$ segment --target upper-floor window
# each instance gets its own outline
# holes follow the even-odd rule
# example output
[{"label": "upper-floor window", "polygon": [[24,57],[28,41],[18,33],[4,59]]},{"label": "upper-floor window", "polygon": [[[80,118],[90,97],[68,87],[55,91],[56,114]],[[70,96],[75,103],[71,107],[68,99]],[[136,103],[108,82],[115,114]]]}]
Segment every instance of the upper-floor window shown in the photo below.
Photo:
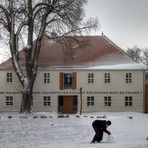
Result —
[{"label": "upper-floor window", "polygon": [[126,83],[132,83],[132,73],[126,73]]},{"label": "upper-floor window", "polygon": [[111,106],[111,96],[105,96],[104,99],[104,106]]},{"label": "upper-floor window", "polygon": [[50,106],[51,102],[50,96],[44,96],[43,99],[43,105],[46,106]]},{"label": "upper-floor window", "polygon": [[94,73],[88,73],[88,83],[94,83]]},{"label": "upper-floor window", "polygon": [[87,99],[87,106],[90,107],[94,106],[94,96],[88,96]]},{"label": "upper-floor window", "polygon": [[60,75],[60,83],[59,81],[60,90],[67,89],[76,89],[76,72],[70,73],[65,73],[61,72]]},{"label": "upper-floor window", "polygon": [[106,83],[110,83],[110,73],[104,73],[104,82]]},{"label": "upper-floor window", "polygon": [[64,73],[64,87],[65,89],[72,88],[72,73]]},{"label": "upper-floor window", "polygon": [[12,73],[8,73],[6,74],[7,78],[6,77],[7,81],[8,82],[12,82]]},{"label": "upper-floor window", "polygon": [[125,96],[125,106],[132,106],[133,102],[132,96]]},{"label": "upper-floor window", "polygon": [[12,106],[13,104],[13,96],[6,96],[6,105],[8,106]]},{"label": "upper-floor window", "polygon": [[50,73],[44,73],[44,83],[49,83],[50,81]]}]

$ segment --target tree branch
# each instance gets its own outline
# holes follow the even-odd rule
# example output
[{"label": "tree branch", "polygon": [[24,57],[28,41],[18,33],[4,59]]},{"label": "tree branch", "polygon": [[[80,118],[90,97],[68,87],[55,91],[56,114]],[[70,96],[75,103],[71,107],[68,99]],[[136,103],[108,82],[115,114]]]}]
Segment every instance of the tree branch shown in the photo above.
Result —
[{"label": "tree branch", "polygon": [[6,22],[5,23],[4,19],[0,18],[0,23],[3,24],[4,28],[6,28],[8,31],[9,29]]},{"label": "tree branch", "polygon": [[27,27],[28,23],[26,22],[21,22],[23,23],[19,25],[21,26],[18,27],[17,33],[16,31],[16,36],[20,36],[19,35],[22,29],[26,24]]},{"label": "tree branch", "polygon": [[0,5],[0,10],[1,8],[4,13],[6,17],[7,21],[7,25],[10,30],[10,28],[9,27],[11,23],[10,19],[11,21],[10,16],[10,15],[6,8],[2,5]]}]

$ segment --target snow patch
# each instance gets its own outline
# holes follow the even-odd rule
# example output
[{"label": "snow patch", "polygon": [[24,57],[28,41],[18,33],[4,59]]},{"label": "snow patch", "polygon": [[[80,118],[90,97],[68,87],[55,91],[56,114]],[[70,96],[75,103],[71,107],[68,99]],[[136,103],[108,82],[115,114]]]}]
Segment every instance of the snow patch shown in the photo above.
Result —
[{"label": "snow patch", "polygon": [[137,69],[146,69],[147,68],[146,65],[145,65],[141,63],[130,63],[128,64],[120,64],[110,65],[100,66],[88,67],[91,69],[115,69],[113,70],[118,69],[132,69],[130,70],[134,69],[136,70]]}]

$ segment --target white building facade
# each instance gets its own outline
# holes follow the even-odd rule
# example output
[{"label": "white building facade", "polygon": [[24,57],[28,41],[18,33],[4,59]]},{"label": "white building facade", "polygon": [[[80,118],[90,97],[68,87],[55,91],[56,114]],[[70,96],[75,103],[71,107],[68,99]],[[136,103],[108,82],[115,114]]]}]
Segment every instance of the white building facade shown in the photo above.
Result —
[{"label": "white building facade", "polygon": [[[84,69],[40,69],[37,76],[34,87],[32,107],[32,111],[38,112],[45,111],[49,112],[70,113],[77,113],[80,111],[81,101],[80,88],[82,88],[82,112],[97,112],[114,111],[112,112],[121,111],[129,111],[144,112],[144,86],[143,82],[144,78],[144,72],[141,70],[131,70],[127,69],[117,70]],[[0,74],[1,81],[0,88],[1,92],[0,93],[0,111],[15,111],[19,112],[21,101],[21,86],[14,71],[1,71]],[[60,77],[62,73],[62,78]]]},{"label": "white building facade", "polygon": [[[44,67],[39,65],[37,77],[35,81],[33,93],[32,110],[34,112],[47,112],[70,113],[79,113],[81,108],[83,113],[88,112],[107,112],[105,111],[114,112],[133,111],[140,112],[144,112],[145,108],[145,85],[144,76],[145,66],[137,63],[133,61],[113,43],[107,38],[103,36],[99,37],[95,37],[95,44],[97,40],[100,45],[93,47],[93,46],[89,48],[99,51],[98,54],[99,56],[101,49],[107,53],[100,58],[101,60],[94,63],[102,63],[102,58],[103,59],[110,59],[104,62],[110,62],[109,64],[99,65],[89,64],[89,67],[87,64],[82,66],[61,66],[57,65],[57,66]],[[19,112],[21,103],[21,99],[22,95],[21,93],[22,89],[21,85],[14,71],[13,70],[12,66],[8,67],[10,61],[0,64],[0,112],[15,111]],[[45,55],[49,56],[46,51],[43,58],[46,59]],[[48,61],[42,60],[45,64],[47,64]],[[94,56],[93,50],[87,54],[92,53]],[[114,51],[110,54],[109,51]],[[49,61],[49,63],[53,62],[54,61]],[[79,59],[75,60],[78,61]]]}]

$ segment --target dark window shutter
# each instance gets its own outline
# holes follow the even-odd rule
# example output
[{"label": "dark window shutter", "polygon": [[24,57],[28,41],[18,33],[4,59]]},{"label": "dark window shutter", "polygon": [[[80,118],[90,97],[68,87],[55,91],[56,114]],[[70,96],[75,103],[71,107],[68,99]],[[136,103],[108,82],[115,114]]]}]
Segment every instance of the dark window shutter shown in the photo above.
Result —
[{"label": "dark window shutter", "polygon": [[59,80],[59,84],[60,90],[63,90],[64,88],[64,74],[65,73],[61,72],[59,77],[60,79]]},{"label": "dark window shutter", "polygon": [[76,84],[77,86],[76,81],[76,72],[73,72],[72,75],[72,89],[76,89]]}]

